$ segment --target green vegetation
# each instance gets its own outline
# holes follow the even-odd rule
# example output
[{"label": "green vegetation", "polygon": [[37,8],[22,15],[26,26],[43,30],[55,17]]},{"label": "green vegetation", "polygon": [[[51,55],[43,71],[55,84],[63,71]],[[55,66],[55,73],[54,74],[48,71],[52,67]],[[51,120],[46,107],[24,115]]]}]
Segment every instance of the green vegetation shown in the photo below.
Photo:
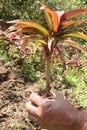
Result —
[{"label": "green vegetation", "polygon": [[65,80],[69,87],[72,88],[73,94],[73,95],[77,101],[80,105],[81,106],[85,107],[83,108],[87,107],[87,88],[86,90],[87,84],[84,80],[84,76],[87,76],[87,67],[84,68],[84,67],[80,70],[70,69],[65,71]]},{"label": "green vegetation", "polygon": [[[7,20],[22,19],[34,20],[37,21],[37,20],[42,21],[40,20],[44,18],[40,16],[42,16],[38,9],[37,0],[14,0],[16,1],[10,0],[0,0],[0,19],[6,20],[9,21]],[[63,1],[59,0],[58,1],[56,0],[40,0],[40,2],[41,2],[48,6],[53,10],[63,10],[67,11],[73,9],[79,8],[83,8],[87,7],[87,5],[83,3],[85,3],[85,0],[81,1],[82,0],[61,0]],[[83,18],[84,18],[84,16],[80,16]]]},{"label": "green vegetation", "polygon": [[23,126],[19,124],[13,124],[15,123],[11,124],[10,123],[10,128],[8,129],[13,130],[22,130],[22,128]]}]

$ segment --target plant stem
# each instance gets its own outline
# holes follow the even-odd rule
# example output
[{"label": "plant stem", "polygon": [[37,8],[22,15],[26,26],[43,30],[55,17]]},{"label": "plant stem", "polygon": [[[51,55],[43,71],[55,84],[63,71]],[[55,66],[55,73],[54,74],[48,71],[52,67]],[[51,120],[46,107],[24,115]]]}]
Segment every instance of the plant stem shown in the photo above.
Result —
[{"label": "plant stem", "polygon": [[50,72],[51,74],[50,69],[51,59],[51,55],[47,56],[49,57],[46,57],[47,62],[46,60],[47,64],[46,65],[46,89],[47,95],[49,95],[51,87],[50,86]]}]

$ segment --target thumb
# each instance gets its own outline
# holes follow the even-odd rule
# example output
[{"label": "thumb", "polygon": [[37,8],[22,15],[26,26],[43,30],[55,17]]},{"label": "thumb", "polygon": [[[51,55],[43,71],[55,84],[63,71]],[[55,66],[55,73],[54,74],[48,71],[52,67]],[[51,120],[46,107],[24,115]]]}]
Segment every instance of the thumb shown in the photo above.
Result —
[{"label": "thumb", "polygon": [[50,90],[50,91],[53,96],[54,99],[58,99],[58,100],[62,99],[66,99],[65,98],[61,92],[59,92],[53,88]]}]

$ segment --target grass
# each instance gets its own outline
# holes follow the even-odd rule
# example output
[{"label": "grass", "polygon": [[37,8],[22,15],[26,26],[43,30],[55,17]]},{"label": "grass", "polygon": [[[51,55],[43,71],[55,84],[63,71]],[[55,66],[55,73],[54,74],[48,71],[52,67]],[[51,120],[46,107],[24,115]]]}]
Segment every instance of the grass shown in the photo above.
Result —
[{"label": "grass", "polygon": [[11,123],[9,127],[9,130],[22,130],[22,126],[23,128],[22,124],[19,124]]},{"label": "grass", "polygon": [[[82,55],[80,58],[79,63],[81,64],[80,68],[78,67],[73,66],[75,65],[71,66],[68,66],[64,71],[64,68],[60,62],[58,65],[58,63],[51,66],[51,72],[53,76],[54,74],[56,78],[68,87],[68,90],[66,87],[61,91],[66,92],[70,91],[69,92],[73,93],[70,96],[70,93],[69,93],[68,97],[69,95],[72,100],[72,96],[79,105],[80,106],[86,109],[87,107],[87,83],[84,79],[84,77],[87,77],[87,66],[83,64],[86,62],[87,62],[87,57]],[[63,70],[63,74],[62,72]]]},{"label": "grass", "polygon": [[70,69],[65,72],[65,77],[66,83],[70,86],[70,90],[72,87],[74,97],[78,103],[78,104],[84,108],[87,108],[87,83],[83,82],[85,81],[83,80],[85,75],[87,76],[87,69],[86,67],[86,71],[82,71],[84,70],[84,68],[81,70]]}]

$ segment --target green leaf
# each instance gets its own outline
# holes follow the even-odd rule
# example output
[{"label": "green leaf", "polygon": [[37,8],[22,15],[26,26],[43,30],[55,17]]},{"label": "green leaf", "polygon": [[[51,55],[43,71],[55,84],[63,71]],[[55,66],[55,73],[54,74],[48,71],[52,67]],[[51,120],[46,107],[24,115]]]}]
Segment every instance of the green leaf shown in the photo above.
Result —
[{"label": "green leaf", "polygon": [[34,55],[41,44],[40,42],[39,42],[35,44],[34,47]]},{"label": "green leaf", "polygon": [[84,34],[80,32],[74,32],[72,33],[71,33],[63,35],[63,37],[74,37],[81,38],[85,40],[87,40],[87,35]]},{"label": "green leaf", "polygon": [[[38,33],[43,35],[45,38],[48,34],[48,32],[46,28],[39,24],[35,22],[30,22],[26,21],[28,22],[24,21],[19,21],[21,22],[18,22],[14,25],[9,27],[7,31],[7,33],[14,31],[24,32],[23,31],[23,29],[26,29],[27,31],[25,32],[28,32],[31,31],[29,32],[33,31],[38,32]],[[24,31],[25,31],[26,30],[24,30]]]},{"label": "green leaf", "polygon": [[58,30],[59,25],[59,21],[58,16],[56,12],[51,10],[51,9],[45,6],[42,6],[41,9],[44,9],[45,17],[46,17],[46,21],[48,25],[49,29],[55,32],[59,31]]},{"label": "green leaf", "polygon": [[65,40],[62,42],[69,44],[69,45],[78,49],[82,51],[82,52],[87,54],[87,51],[81,46],[77,43],[71,40]]},{"label": "green leaf", "polygon": [[35,54],[37,50],[41,44],[47,45],[45,44],[47,43],[43,40],[39,40],[35,43],[37,44],[34,44],[34,52]]},{"label": "green leaf", "polygon": [[[39,42],[40,43],[46,45],[46,42],[43,40],[36,37],[25,37],[20,39],[22,41],[23,41],[22,47],[25,47],[29,45],[30,43],[35,44]],[[26,42],[25,43],[25,41],[26,41]]]},{"label": "green leaf", "polygon": [[43,6],[39,8],[42,10],[44,10],[44,15],[46,19],[47,24],[50,30],[52,30],[52,20],[48,12],[47,11],[47,7],[45,7],[41,2],[41,6]]}]

